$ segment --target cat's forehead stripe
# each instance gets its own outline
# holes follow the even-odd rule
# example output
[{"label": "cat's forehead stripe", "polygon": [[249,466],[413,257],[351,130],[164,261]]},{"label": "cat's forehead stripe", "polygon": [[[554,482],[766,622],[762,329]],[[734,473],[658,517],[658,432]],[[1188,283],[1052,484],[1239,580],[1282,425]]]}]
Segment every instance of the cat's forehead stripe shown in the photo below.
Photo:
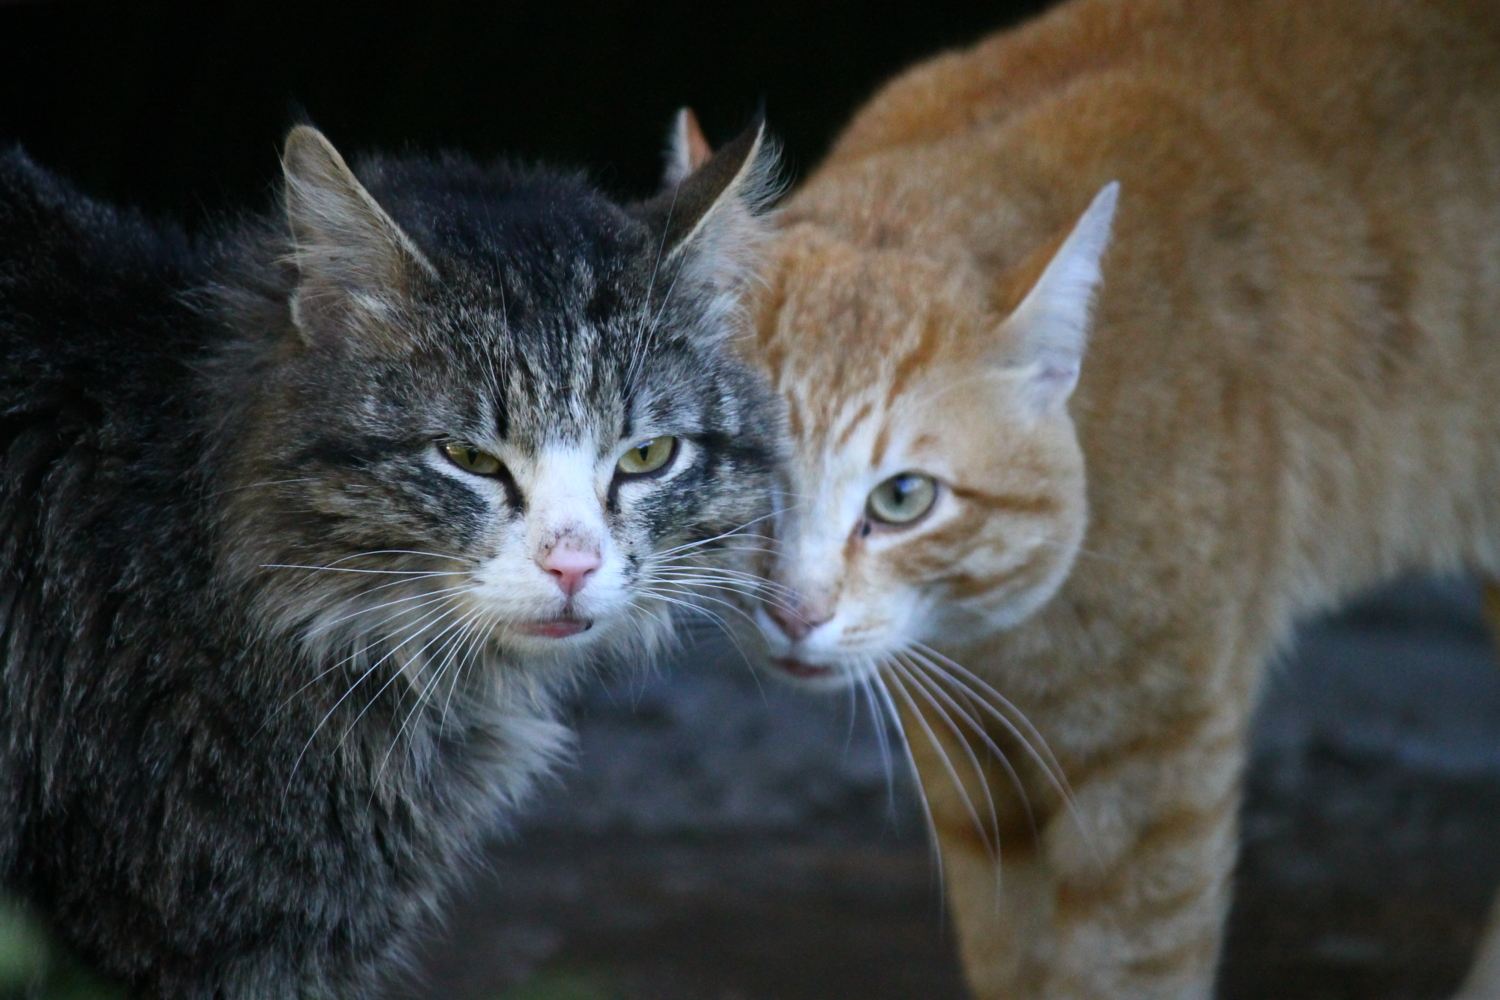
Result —
[{"label": "cat's forehead stripe", "polygon": [[873,413],[873,404],[866,400],[859,408],[847,421],[843,429],[838,435],[834,446],[840,448],[846,447],[859,427]]},{"label": "cat's forehead stripe", "polygon": [[911,379],[920,372],[927,370],[942,344],[942,324],[933,314],[928,313],[919,320],[920,330],[916,341],[896,363],[888,383],[885,405],[887,410],[894,408],[898,400],[906,390]]}]

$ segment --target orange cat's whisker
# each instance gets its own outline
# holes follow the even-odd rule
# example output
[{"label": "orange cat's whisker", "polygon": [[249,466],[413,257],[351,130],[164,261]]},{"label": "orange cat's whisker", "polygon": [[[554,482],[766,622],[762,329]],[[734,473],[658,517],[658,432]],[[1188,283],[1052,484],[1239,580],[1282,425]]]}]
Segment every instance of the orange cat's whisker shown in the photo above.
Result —
[{"label": "orange cat's whisker", "polygon": [[[1025,785],[1006,754],[985,729],[981,721],[963,707],[932,673],[932,666],[922,663],[914,653],[908,653],[905,663],[914,681],[923,686],[948,706],[951,711],[981,742],[1006,773],[1020,800],[1034,839],[1039,839],[1039,832]],[[969,692],[960,688],[960,695],[972,705],[973,700]],[[967,747],[969,740],[955,734]],[[997,839],[999,834],[998,821],[995,826]],[[988,793],[988,783],[984,781],[983,785]],[[948,679],[939,674],[944,681]]]},{"label": "orange cat's whisker", "polygon": [[886,710],[902,736],[901,745],[919,801],[933,850],[932,854],[938,871],[940,885],[944,885],[943,875],[943,864],[937,827],[909,740],[900,722],[900,714],[884,676],[877,669],[868,676],[872,683],[872,690],[880,695]]},{"label": "orange cat's whisker", "polygon": [[[1078,810],[1076,798],[1061,766],[1042,735],[1018,708],[986,682],[959,664],[923,643],[913,643],[928,656],[922,656],[913,649],[911,655],[921,658],[934,673],[973,697],[977,705],[1006,729],[1019,743],[1041,770],[1063,803],[1083,839],[1094,850],[1092,833]],[[995,702],[1014,714],[1020,725],[998,709]],[[933,657],[949,668],[945,670],[940,663],[926,657]]]},{"label": "orange cat's whisker", "polygon": [[[985,847],[986,852],[998,871],[1001,861],[998,816],[983,767],[969,742],[951,717],[921,682],[915,673],[904,665],[898,654],[887,665],[900,679],[898,686],[905,694],[909,705],[917,716],[933,747],[944,759],[945,765]],[[959,778],[951,760],[922,714],[910,697],[914,690],[933,710],[965,754],[983,792],[990,825],[985,825],[974,806],[966,785]]]},{"label": "orange cat's whisker", "polygon": [[[1074,796],[1060,764],[1042,735],[1019,708],[991,685],[956,661],[925,643],[913,642],[913,649],[920,652],[933,669],[971,693],[1017,737],[1034,757],[1039,765],[1058,782],[1057,792],[1070,802]],[[1015,717],[1015,722],[1000,712],[996,706],[1003,708]]]},{"label": "orange cat's whisker", "polygon": [[863,693],[868,701],[878,749],[881,757],[884,776],[886,782],[888,818],[893,822],[896,818],[893,757],[890,750],[888,727],[889,723],[885,714],[883,705],[873,690],[872,676],[878,668],[871,666],[869,673],[861,672],[854,690],[859,693]]}]

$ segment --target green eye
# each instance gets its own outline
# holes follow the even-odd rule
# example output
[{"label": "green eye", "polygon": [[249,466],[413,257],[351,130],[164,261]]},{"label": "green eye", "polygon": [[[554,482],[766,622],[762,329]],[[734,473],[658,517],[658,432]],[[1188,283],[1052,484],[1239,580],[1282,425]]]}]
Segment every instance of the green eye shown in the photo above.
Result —
[{"label": "green eye", "polygon": [[445,443],[443,449],[446,456],[460,468],[477,475],[489,476],[498,473],[503,466],[499,459],[467,442],[458,441]]},{"label": "green eye", "polygon": [[883,481],[871,491],[867,504],[868,516],[874,520],[888,524],[899,525],[913,522],[931,509],[937,497],[937,484],[934,478],[923,473],[903,472]]},{"label": "green eye", "polygon": [[617,467],[619,472],[628,476],[637,476],[646,475],[663,469],[675,455],[677,440],[672,436],[661,436],[631,448],[618,460]]}]

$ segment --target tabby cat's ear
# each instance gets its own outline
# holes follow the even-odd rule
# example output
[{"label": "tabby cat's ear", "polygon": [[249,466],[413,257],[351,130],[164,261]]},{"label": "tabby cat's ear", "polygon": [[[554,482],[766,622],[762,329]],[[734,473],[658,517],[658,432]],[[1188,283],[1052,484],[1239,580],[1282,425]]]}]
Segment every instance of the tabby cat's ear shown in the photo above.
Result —
[{"label": "tabby cat's ear", "polygon": [[1003,332],[1011,353],[1006,362],[1019,369],[1026,381],[1026,397],[1037,413],[1054,412],[1066,402],[1076,386],[1087,339],[1094,299],[1101,280],[1101,259],[1108,245],[1119,192],[1118,182],[1110,182],[1100,190],[1046,266],[1023,300],[1003,323]]},{"label": "tabby cat's ear", "polygon": [[758,251],[768,233],[763,216],[776,191],[776,153],[760,118],[716,152],[711,152],[691,112],[684,109],[677,117],[670,146],[665,185],[656,196],[635,209],[657,234],[661,267],[682,267],[679,286],[706,286],[709,292],[705,330],[722,330],[724,325],[713,321],[734,308],[745,283],[759,261]]},{"label": "tabby cat's ear", "polygon": [[398,349],[400,337],[391,315],[408,296],[414,276],[434,270],[413,243],[356,178],[339,153],[319,131],[308,126],[296,126],[287,137],[282,160],[285,179],[285,206],[300,280],[291,302],[293,322],[309,341],[330,336],[356,339],[359,348],[382,350]]}]

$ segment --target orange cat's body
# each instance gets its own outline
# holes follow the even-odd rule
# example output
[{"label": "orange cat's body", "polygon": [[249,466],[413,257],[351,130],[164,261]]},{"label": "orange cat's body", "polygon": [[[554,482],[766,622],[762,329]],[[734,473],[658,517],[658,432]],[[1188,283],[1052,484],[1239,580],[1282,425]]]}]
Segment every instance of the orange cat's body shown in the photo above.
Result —
[{"label": "orange cat's body", "polygon": [[[864,679],[884,668],[912,733],[930,727],[953,766],[914,736],[970,980],[979,998],[1209,996],[1236,849],[1236,811],[1248,724],[1268,661],[1297,619],[1406,571],[1500,573],[1500,5],[1478,0],[1071,0],[1031,24],[912,69],[867,104],[783,213],[752,350],[788,399],[794,440],[789,504],[771,577],[784,606],[759,615],[774,657],[821,684]],[[1064,332],[1028,333],[1062,308],[1087,317],[1093,282],[1031,295],[1070,259],[1087,272],[1088,254],[1063,241],[1092,196],[1118,180],[1118,216],[1108,190],[1078,227],[1109,241],[1081,360]],[[919,673],[948,656],[1006,695],[1045,738],[1076,799],[1066,808],[1044,764],[995,714]],[[897,501],[930,479],[938,499],[908,523],[878,517],[862,498],[906,469]],[[1039,835],[1006,773],[982,749],[987,738],[1012,752]],[[961,704],[987,726],[945,723]],[[1476,971],[1472,995],[1500,988]]]}]

